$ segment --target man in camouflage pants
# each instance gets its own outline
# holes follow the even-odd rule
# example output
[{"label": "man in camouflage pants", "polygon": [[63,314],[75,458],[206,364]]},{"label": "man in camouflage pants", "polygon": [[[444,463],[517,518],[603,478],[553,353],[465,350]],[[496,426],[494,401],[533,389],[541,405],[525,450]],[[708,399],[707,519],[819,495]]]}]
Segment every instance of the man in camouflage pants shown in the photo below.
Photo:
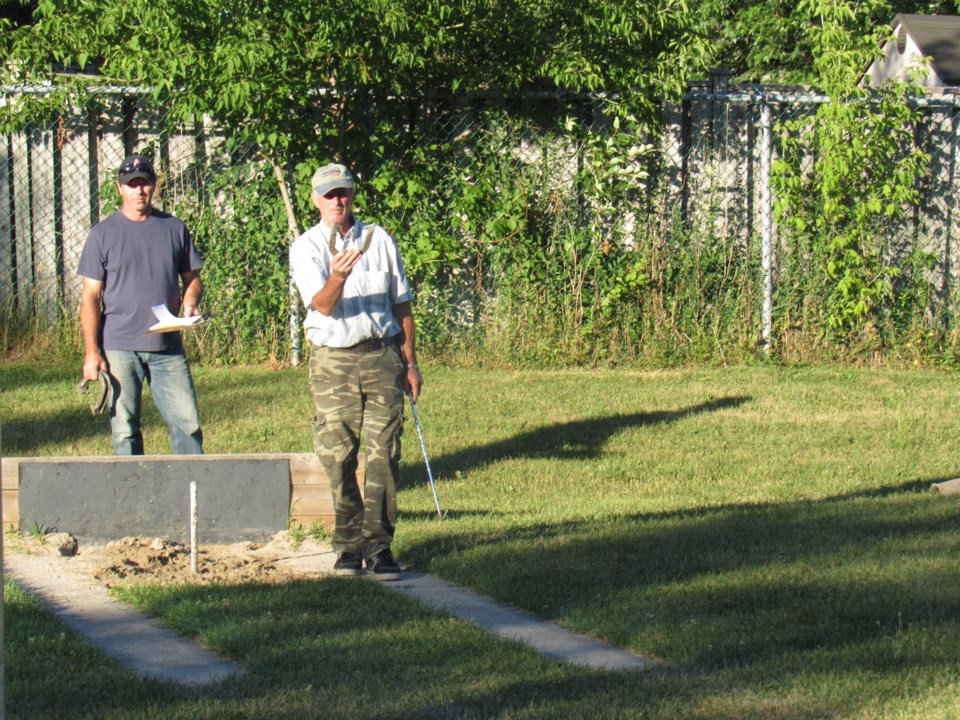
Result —
[{"label": "man in camouflage pants", "polygon": [[[398,479],[405,391],[416,401],[424,383],[416,362],[415,325],[411,310],[412,296],[397,245],[384,228],[357,220],[351,212],[355,191],[353,176],[344,165],[332,164],[320,168],[313,176],[311,199],[320,212],[321,222],[303,233],[293,245],[290,254],[293,277],[308,311],[303,325],[312,346],[309,367],[310,386],[315,402],[314,443],[331,485],[337,523],[332,545],[339,556],[333,569],[337,575],[359,575],[365,561],[367,572],[377,579],[397,580],[401,571],[391,552],[396,518],[396,484]],[[365,447],[364,491],[362,497],[357,479],[358,456],[361,438]]]}]

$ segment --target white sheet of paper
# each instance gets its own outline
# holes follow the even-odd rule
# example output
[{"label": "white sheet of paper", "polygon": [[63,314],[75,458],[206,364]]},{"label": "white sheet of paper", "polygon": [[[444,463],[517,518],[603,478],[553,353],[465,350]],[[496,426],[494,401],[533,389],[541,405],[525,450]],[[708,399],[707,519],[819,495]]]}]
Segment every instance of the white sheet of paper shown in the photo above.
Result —
[{"label": "white sheet of paper", "polygon": [[147,334],[175,331],[188,328],[206,320],[210,316],[202,315],[198,315],[187,317],[179,317],[175,316],[170,312],[165,304],[152,306],[152,311],[159,321],[148,329]]}]

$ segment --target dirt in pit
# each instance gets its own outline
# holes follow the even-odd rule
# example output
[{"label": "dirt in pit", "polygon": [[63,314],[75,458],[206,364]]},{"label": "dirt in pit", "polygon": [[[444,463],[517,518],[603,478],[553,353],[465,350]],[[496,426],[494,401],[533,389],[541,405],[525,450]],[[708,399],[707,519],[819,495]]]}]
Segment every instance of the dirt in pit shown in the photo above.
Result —
[{"label": "dirt in pit", "polygon": [[124,584],[281,583],[329,573],[335,558],[330,544],[309,538],[294,540],[286,530],[264,544],[246,542],[220,545],[198,545],[197,572],[193,572],[190,546],[161,538],[127,537],[99,546],[79,546],[71,536],[61,533],[41,539],[29,536],[14,539],[4,551],[24,552],[59,558],[64,570],[81,573],[88,576],[100,585],[111,587]]}]

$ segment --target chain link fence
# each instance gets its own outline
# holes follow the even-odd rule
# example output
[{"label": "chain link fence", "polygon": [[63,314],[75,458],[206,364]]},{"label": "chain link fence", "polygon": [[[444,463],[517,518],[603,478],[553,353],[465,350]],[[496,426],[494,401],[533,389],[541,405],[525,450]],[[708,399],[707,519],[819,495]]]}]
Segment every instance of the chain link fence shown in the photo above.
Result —
[{"label": "chain link fence", "polygon": [[[550,93],[509,97],[476,94],[385,101],[382,114],[373,106],[354,130],[356,151],[329,151],[315,160],[342,159],[353,167],[366,189],[358,200],[361,215],[380,222],[397,237],[417,291],[417,314],[428,340],[491,332],[503,304],[534,301],[516,294],[512,285],[522,278],[564,303],[579,327],[557,326],[556,335],[573,330],[583,338],[614,317],[631,318],[623,304],[660,292],[645,316],[622,342],[640,346],[668,319],[681,343],[692,332],[684,323],[744,345],[776,345],[791,312],[783,288],[802,284],[803,263],[786,261],[800,251],[775,224],[771,169],[778,155],[778,127],[788,119],[813,115],[822,98],[779,87],[728,85],[726,74],[716,73],[708,82],[692,85],[681,104],[665,106],[663,134],[649,135],[604,116],[597,98]],[[260,149],[201,119],[189,126],[169,121],[164,108],[133,88],[101,89],[83,109],[2,137],[0,148],[0,305],[7,320],[33,318],[51,324],[76,315],[81,287],[75,269],[90,226],[116,206],[115,171],[124,156],[136,151],[153,156],[162,176],[155,203],[187,221],[204,256],[205,307],[220,318],[210,333],[198,334],[199,352],[219,360],[227,348],[249,348],[246,359],[299,360],[299,301],[292,296],[285,259],[293,222],[302,230],[316,221],[292,161],[281,168],[292,187],[292,218],[285,208],[277,173]],[[890,257],[905,258],[919,249],[936,259],[924,272],[931,291],[924,313],[950,326],[956,301],[956,105],[947,99],[926,104],[916,140],[931,157],[919,204],[888,228]],[[526,321],[542,329],[544,320],[532,310]],[[4,93],[0,102],[12,102],[27,89]],[[515,329],[502,342],[524,342]],[[303,118],[320,130],[323,120]]]}]

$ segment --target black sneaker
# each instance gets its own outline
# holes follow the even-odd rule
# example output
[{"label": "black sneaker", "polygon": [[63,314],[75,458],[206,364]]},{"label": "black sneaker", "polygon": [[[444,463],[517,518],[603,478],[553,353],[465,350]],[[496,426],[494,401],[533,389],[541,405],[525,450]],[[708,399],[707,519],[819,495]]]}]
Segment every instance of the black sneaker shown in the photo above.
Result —
[{"label": "black sneaker", "polygon": [[367,573],[375,579],[392,581],[400,579],[401,573],[401,569],[393,557],[390,549],[385,549],[378,553],[372,557],[366,559]]},{"label": "black sneaker", "polygon": [[360,574],[362,566],[362,557],[360,553],[345,551],[340,554],[334,565],[333,570],[334,575],[341,576],[356,576]]}]

